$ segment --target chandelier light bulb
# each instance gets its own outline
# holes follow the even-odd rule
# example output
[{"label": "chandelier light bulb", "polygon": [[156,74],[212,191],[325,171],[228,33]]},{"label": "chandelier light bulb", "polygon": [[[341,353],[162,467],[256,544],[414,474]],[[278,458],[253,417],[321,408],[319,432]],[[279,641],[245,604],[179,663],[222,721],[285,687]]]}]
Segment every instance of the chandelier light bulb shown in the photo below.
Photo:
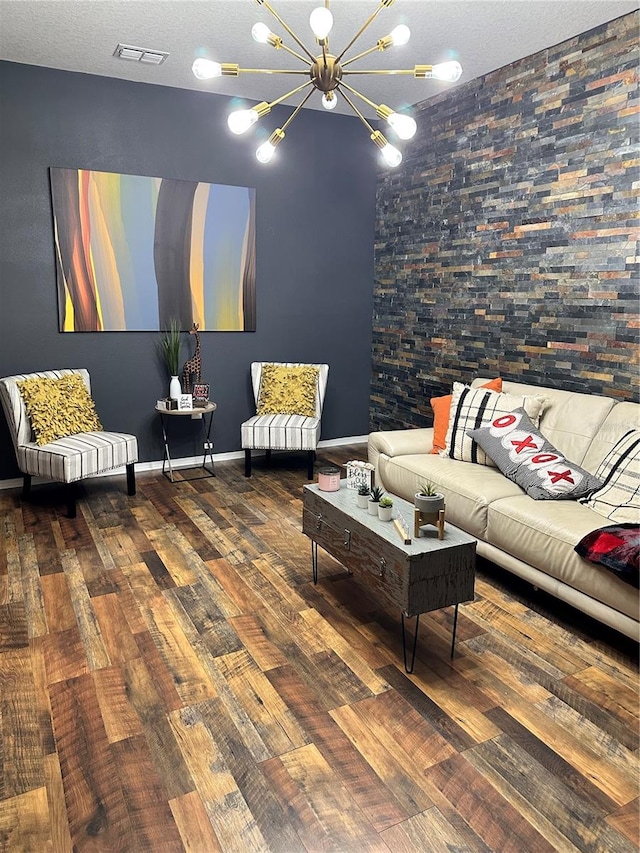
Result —
[{"label": "chandelier light bulb", "polygon": [[321,40],[326,39],[333,26],[333,16],[329,9],[325,7],[318,7],[312,11],[309,19],[309,23],[316,39]]},{"label": "chandelier light bulb", "polygon": [[434,65],[432,68],[431,76],[436,79],[448,82],[456,82],[462,76],[462,67],[458,61],[450,61]]},{"label": "chandelier light bulb", "polygon": [[269,28],[265,23],[260,22],[255,24],[252,28],[251,33],[253,40],[259,43],[267,44],[270,34]]},{"label": "chandelier light bulb", "polygon": [[417,129],[417,125],[414,119],[410,116],[394,112],[388,117],[387,121],[389,125],[400,139],[405,140],[411,139],[415,134]]},{"label": "chandelier light bulb", "polygon": [[332,110],[336,107],[337,103],[337,98],[334,92],[326,92],[322,97],[322,104],[324,108],[328,110]]},{"label": "chandelier light bulb", "polygon": [[388,143],[381,149],[382,157],[388,166],[393,167],[397,167],[402,160],[402,153],[394,146]]},{"label": "chandelier light bulb", "polygon": [[230,130],[234,134],[239,135],[247,131],[259,118],[258,113],[254,110],[251,109],[247,110],[237,110],[231,113],[228,117],[227,123]]},{"label": "chandelier light bulb", "polygon": [[408,26],[402,24],[395,27],[390,34],[391,42],[393,46],[401,46],[407,44],[410,38],[410,30]]},{"label": "chandelier light bulb", "polygon": [[222,67],[220,63],[203,58],[197,58],[192,65],[192,71],[195,77],[202,80],[210,79],[221,76],[222,72]]},{"label": "chandelier light bulb", "polygon": [[269,162],[272,158],[275,151],[275,147],[270,141],[266,141],[257,148],[256,153],[256,157],[258,161],[265,164]]}]

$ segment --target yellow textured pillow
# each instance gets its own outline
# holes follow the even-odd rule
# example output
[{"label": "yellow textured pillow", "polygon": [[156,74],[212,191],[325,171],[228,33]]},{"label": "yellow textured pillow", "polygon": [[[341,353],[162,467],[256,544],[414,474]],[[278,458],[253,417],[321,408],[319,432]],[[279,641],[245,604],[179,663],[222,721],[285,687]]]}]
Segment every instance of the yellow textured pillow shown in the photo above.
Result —
[{"label": "yellow textured pillow", "polygon": [[59,378],[38,377],[17,381],[38,446],[45,445],[59,438],[83,432],[103,430],[95,409],[95,405],[80,374],[66,374]]},{"label": "yellow textured pillow", "polygon": [[262,369],[260,390],[258,399],[257,410],[257,415],[276,414],[294,414],[310,417],[316,416],[316,395],[318,375],[318,368],[307,366],[288,367],[271,364],[265,364]]}]

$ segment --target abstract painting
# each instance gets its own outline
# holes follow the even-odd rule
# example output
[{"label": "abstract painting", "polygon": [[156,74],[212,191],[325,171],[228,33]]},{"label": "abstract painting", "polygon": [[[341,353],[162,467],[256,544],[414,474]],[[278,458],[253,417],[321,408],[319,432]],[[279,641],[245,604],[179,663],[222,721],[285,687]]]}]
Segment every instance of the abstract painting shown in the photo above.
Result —
[{"label": "abstract painting", "polygon": [[255,331],[255,189],[191,181],[52,167],[50,171],[53,206],[59,324],[60,332],[153,331],[167,329],[174,318],[184,330],[197,323],[201,331]]}]

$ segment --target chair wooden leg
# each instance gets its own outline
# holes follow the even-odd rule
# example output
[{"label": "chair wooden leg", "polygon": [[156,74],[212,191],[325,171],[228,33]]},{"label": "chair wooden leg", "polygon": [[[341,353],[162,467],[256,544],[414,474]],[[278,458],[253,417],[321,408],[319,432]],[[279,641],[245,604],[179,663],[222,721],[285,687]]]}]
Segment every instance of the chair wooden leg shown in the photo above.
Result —
[{"label": "chair wooden leg", "polygon": [[30,474],[23,474],[23,488],[22,495],[25,499],[29,497],[31,489],[31,484],[32,478]]},{"label": "chair wooden leg", "polygon": [[245,477],[251,477],[251,449],[245,449]]},{"label": "chair wooden leg", "polygon": [[74,482],[67,485],[66,491],[67,507],[67,517],[71,519],[76,518],[76,505],[77,487],[77,483]]},{"label": "chair wooden leg", "polygon": [[132,496],[136,494],[136,487],[135,472],[134,463],[126,464],[127,484],[128,495]]},{"label": "chair wooden leg", "polygon": [[308,463],[307,478],[312,481],[314,477],[314,470],[315,452],[311,449],[308,453]]}]

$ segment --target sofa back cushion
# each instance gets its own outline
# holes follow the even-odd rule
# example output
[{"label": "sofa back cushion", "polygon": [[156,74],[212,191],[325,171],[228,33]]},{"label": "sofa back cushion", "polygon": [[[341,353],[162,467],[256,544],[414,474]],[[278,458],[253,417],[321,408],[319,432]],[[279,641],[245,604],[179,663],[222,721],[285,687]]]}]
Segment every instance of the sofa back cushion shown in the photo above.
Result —
[{"label": "sofa back cushion", "polygon": [[595,466],[586,463],[585,457],[589,448],[612,409],[618,405],[614,399],[602,396],[565,391],[544,386],[519,383],[503,380],[503,393],[513,394],[545,396],[546,401],[540,417],[539,426],[540,431],[565,457],[595,473]]},{"label": "sofa back cushion", "polygon": [[590,471],[594,473],[621,437],[631,429],[640,429],[640,404],[626,401],[616,403],[608,414],[588,450],[584,460],[584,466]]}]

